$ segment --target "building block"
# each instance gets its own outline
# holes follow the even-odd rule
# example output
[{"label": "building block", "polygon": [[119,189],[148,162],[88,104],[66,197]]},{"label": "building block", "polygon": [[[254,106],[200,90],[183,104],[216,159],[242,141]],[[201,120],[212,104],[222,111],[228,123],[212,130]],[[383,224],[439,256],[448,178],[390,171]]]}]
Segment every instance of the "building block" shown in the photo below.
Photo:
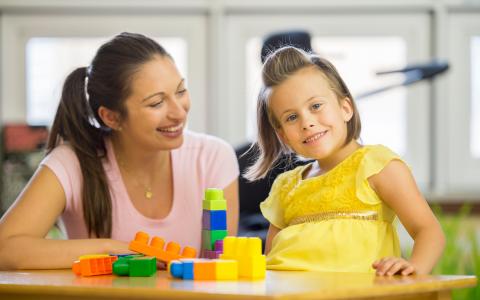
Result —
[{"label": "building block", "polygon": [[[199,280],[234,280],[238,279],[238,262],[234,260],[222,260],[218,259],[212,260],[201,259],[187,260],[174,260],[169,264],[168,271],[175,278]],[[187,273],[191,267],[193,271],[193,277],[190,277]]]},{"label": "building block", "polygon": [[226,237],[223,241],[223,254],[220,255],[220,259],[233,259],[238,262],[239,270],[239,277],[254,279],[261,279],[265,278],[266,270],[266,261],[261,249],[261,239],[254,237]]},{"label": "building block", "polygon": [[139,231],[137,232],[134,240],[130,242],[129,247],[130,250],[138,252],[148,256],[155,256],[159,261],[169,262],[173,260],[177,260],[181,258],[194,258],[196,255],[196,251],[194,248],[186,246],[180,255],[180,245],[174,242],[169,242],[164,250],[165,243],[163,239],[159,237],[153,237],[148,245],[149,237],[147,233]]},{"label": "building block", "polygon": [[97,254],[95,255],[88,255],[80,256],[78,260],[74,262],[72,266],[72,270],[75,274],[83,276],[88,276],[103,275],[112,274],[112,263],[119,259],[115,256],[111,256],[104,254]]},{"label": "building block", "polygon": [[219,240],[223,240],[227,235],[228,234],[226,230],[202,230],[202,249],[209,250],[214,250],[214,246],[216,241]]},{"label": "building block", "polygon": [[202,229],[207,230],[227,230],[227,227],[226,210],[203,210],[202,225]]},{"label": "building block", "polygon": [[203,199],[202,206],[204,210],[226,210],[227,208],[226,204],[226,200],[224,199],[223,190],[219,189],[212,188],[208,188],[205,192],[204,201]]},{"label": "building block", "polygon": [[118,259],[113,265],[113,273],[120,276],[141,277],[148,277],[152,276],[156,273],[157,269],[156,258],[151,256],[145,256],[134,255],[130,256],[126,256]]}]

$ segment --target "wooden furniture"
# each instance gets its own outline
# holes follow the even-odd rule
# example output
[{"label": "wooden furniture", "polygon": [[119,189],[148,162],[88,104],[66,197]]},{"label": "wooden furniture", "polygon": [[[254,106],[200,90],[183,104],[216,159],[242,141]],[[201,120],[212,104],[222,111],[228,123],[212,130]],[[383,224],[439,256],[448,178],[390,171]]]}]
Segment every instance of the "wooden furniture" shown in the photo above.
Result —
[{"label": "wooden furniture", "polygon": [[477,281],[474,276],[441,276],[377,277],[372,274],[348,273],[283,272],[267,271],[266,280],[250,281],[188,281],[173,279],[164,271],[159,271],[154,277],[118,277],[111,275],[87,277],[75,276],[71,270],[40,270],[28,271],[6,271],[0,272],[0,299],[161,299],[325,299],[393,299],[397,300],[414,299],[434,299],[443,300],[450,299],[451,289],[473,287]]}]

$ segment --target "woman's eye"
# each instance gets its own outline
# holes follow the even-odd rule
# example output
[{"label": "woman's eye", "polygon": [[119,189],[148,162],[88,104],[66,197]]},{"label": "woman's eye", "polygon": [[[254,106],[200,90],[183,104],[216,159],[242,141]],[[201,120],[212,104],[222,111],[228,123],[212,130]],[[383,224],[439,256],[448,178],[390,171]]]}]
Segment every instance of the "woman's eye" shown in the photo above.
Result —
[{"label": "woman's eye", "polygon": [[154,108],[161,106],[161,105],[164,101],[165,100],[160,100],[162,101],[158,101],[150,104],[147,106]]},{"label": "woman's eye", "polygon": [[187,91],[187,89],[183,89],[178,91],[177,90],[177,94],[181,96],[183,96]]}]

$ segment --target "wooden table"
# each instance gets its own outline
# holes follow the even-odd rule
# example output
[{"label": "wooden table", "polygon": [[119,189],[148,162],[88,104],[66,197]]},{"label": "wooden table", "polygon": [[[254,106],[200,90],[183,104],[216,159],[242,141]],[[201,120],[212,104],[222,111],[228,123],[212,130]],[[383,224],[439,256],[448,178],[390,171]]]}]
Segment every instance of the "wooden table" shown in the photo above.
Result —
[{"label": "wooden table", "polygon": [[43,270],[39,271],[14,271],[0,272],[0,299],[158,299],[322,299],[403,299],[450,299],[451,289],[476,286],[476,278],[472,276],[443,276],[377,277],[371,274],[349,273],[282,272],[267,271],[267,276],[265,280],[253,281],[186,281],[170,278],[166,271],[159,271],[154,277],[121,277],[111,276],[77,277],[69,270]]}]

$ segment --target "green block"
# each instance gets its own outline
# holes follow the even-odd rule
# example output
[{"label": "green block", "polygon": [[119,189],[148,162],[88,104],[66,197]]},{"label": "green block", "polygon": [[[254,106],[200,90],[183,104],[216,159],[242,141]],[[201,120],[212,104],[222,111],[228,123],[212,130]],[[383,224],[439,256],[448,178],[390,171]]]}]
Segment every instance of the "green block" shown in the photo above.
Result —
[{"label": "green block", "polygon": [[121,257],[113,263],[112,268],[113,273],[118,276],[144,277],[148,277],[154,275],[157,269],[155,257],[140,255],[133,255]]},{"label": "green block", "polygon": [[202,249],[210,250],[214,250],[214,245],[217,240],[223,240],[227,235],[227,230],[202,230]]},{"label": "green block", "polygon": [[145,256],[143,257],[139,257],[133,258],[128,261],[129,267],[129,276],[132,277],[148,277],[153,276],[156,272],[157,270],[156,257]]},{"label": "green block", "polygon": [[203,200],[202,205],[204,210],[226,210],[227,208],[226,200]]}]

